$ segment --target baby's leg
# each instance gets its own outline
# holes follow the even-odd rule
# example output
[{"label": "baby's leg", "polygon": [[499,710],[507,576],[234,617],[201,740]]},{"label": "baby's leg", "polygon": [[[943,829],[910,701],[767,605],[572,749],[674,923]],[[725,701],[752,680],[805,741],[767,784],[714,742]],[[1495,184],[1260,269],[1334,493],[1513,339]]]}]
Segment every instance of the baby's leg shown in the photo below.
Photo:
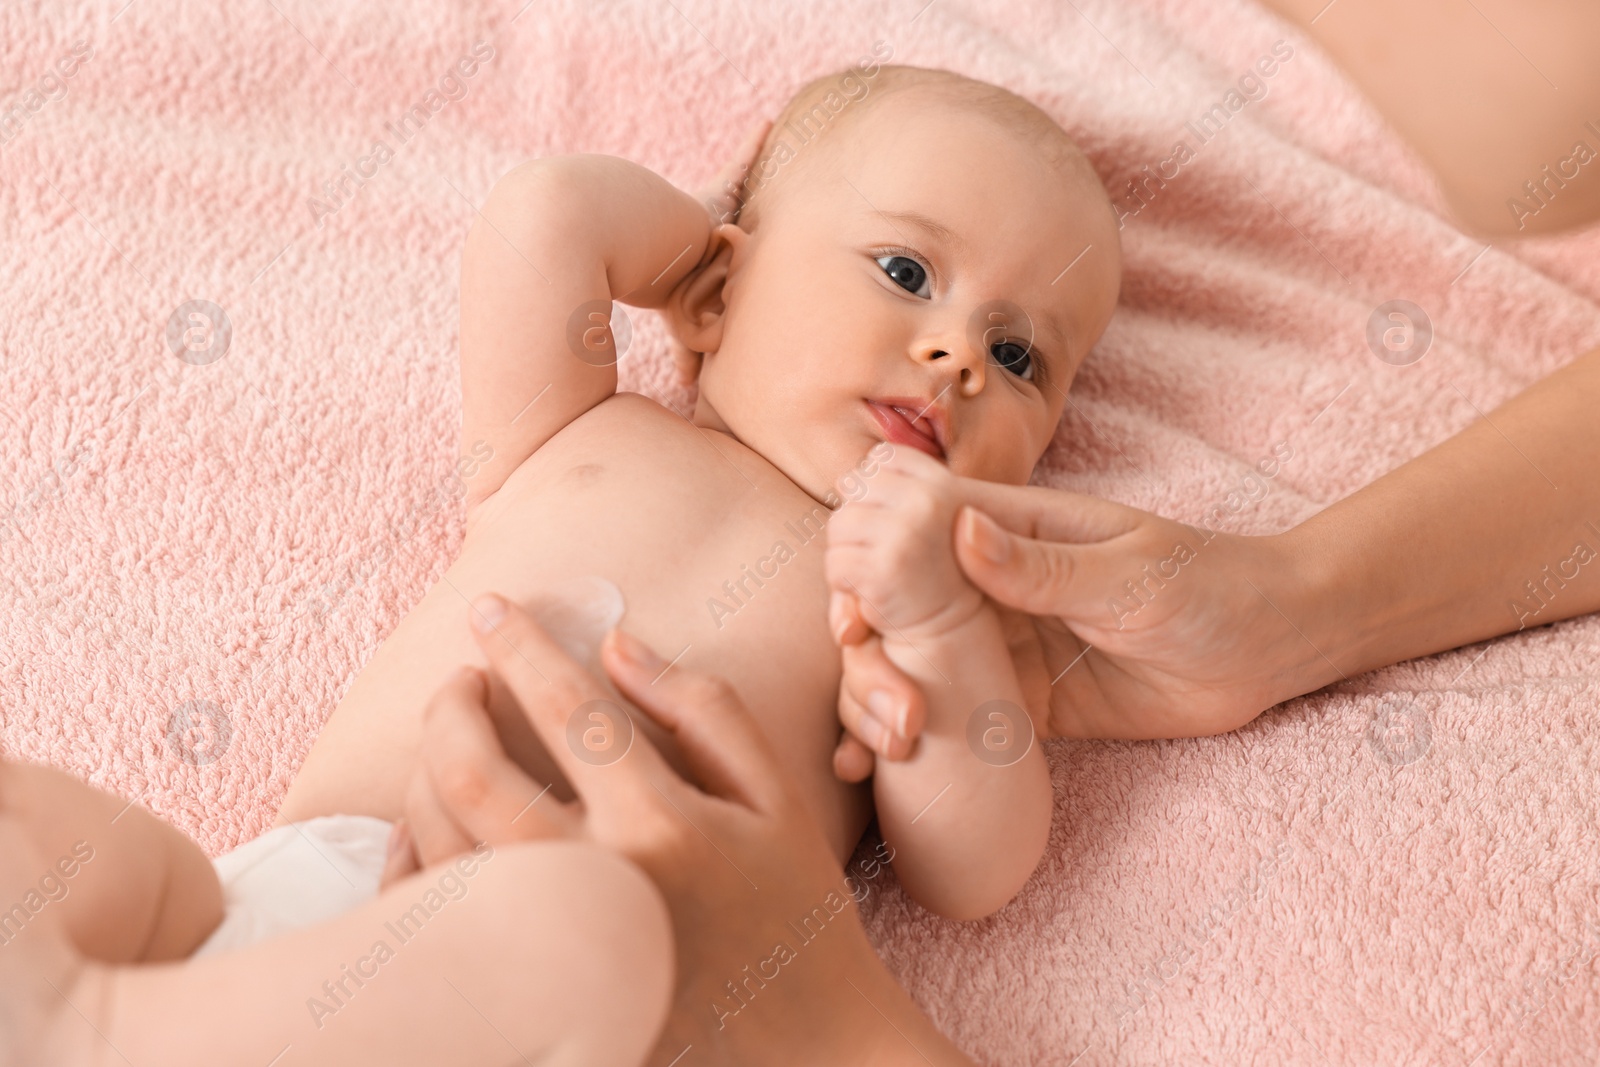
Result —
[{"label": "baby's leg", "polygon": [[338,919],[232,952],[179,963],[129,967],[88,964],[72,993],[74,1010],[57,1016],[46,1063],[59,1064],[161,1063],[166,1067],[213,1067],[217,1064],[335,1067],[364,1063],[500,1067],[508,1063],[612,1067],[639,1064],[654,1045],[670,1001],[675,968],[669,916],[657,890],[637,868],[613,853],[587,844],[561,841],[510,845],[464,856],[413,874]]},{"label": "baby's leg", "polygon": [[[0,812],[14,819],[36,848],[42,861],[37,869],[18,872],[31,879],[36,901],[45,901],[83,956],[112,963],[165,961],[185,957],[215,928],[223,913],[222,893],[212,864],[193,841],[142,807],[100,791],[66,773],[46,767],[0,761]],[[28,920],[32,910],[14,911],[17,900],[3,899],[0,908],[0,943]]]}]

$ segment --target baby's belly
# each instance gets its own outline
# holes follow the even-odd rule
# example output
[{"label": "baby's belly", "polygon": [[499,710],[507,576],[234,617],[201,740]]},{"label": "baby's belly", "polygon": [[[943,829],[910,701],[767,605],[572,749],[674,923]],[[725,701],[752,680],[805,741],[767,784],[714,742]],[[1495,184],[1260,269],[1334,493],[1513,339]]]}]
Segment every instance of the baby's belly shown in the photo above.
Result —
[{"label": "baby's belly", "polygon": [[[280,823],[340,812],[397,819],[415,760],[423,706],[452,670],[463,663],[487,666],[467,625],[469,600],[492,589],[524,604],[591,574],[620,588],[627,609],[621,625],[677,665],[722,675],[732,683],[802,786],[842,858],[852,849],[868,817],[866,792],[835,780],[831,768],[840,659],[828,633],[822,565],[826,511],[753,452],[722,435],[698,429],[643,397],[620,393],[566,427],[518,469],[473,522],[456,561],[373,654],[319,735],[279,813]],[[526,731],[511,741],[519,761],[549,782],[559,776],[543,747]],[[498,721],[519,721],[517,716],[495,708]],[[683,770],[669,742],[662,744],[670,759]],[[647,722],[646,735],[666,740]]]}]

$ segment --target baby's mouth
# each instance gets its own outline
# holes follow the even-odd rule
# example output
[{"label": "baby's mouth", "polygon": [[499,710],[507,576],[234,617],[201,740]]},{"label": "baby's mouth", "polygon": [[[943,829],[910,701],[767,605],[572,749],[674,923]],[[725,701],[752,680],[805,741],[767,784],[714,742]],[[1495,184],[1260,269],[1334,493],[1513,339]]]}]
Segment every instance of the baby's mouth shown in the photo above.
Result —
[{"label": "baby's mouth", "polygon": [[866,404],[888,441],[893,444],[901,444],[916,448],[943,462],[946,457],[937,424],[925,415],[926,405],[917,405],[913,399],[896,397],[877,400],[865,400]]}]

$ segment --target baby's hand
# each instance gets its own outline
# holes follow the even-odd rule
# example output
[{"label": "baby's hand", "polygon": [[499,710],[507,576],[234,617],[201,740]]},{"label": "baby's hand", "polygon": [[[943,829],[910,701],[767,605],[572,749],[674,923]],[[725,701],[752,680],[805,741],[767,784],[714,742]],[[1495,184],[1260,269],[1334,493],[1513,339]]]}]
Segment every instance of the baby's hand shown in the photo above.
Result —
[{"label": "baby's hand", "polygon": [[955,559],[953,543],[954,516],[959,506],[956,477],[942,463],[914,448],[902,446],[864,482],[853,475],[838,486],[842,494],[856,493],[829,520],[825,569],[830,589],[856,597],[864,620],[890,646],[915,645],[920,637],[936,638],[955,630],[983,608],[984,596],[965,579]]}]

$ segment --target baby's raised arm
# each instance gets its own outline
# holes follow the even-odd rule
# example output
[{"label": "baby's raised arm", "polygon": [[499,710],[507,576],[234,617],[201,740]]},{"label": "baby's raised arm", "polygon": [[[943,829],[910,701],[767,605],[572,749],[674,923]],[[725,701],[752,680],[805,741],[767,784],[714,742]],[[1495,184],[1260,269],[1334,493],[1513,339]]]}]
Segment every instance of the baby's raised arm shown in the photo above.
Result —
[{"label": "baby's raised arm", "polygon": [[461,265],[460,332],[463,416],[461,454],[477,457],[482,464],[470,481],[466,500],[469,525],[481,506],[525,459],[568,423],[616,392],[616,350],[608,326],[613,300],[644,307],[659,307],[676,284],[698,264],[707,247],[711,223],[706,207],[650,170],[620,158],[597,155],[568,155],[529,160],[503,175],[489,195],[467,237]]},{"label": "baby's raised arm", "polygon": [[827,573],[830,586],[858,598],[866,621],[882,635],[884,653],[924,693],[928,719],[909,760],[876,762],[874,794],[880,832],[893,851],[893,865],[908,894],[929,909],[950,918],[976,920],[1009,903],[1034,871],[1047,843],[1053,794],[1044,755],[1034,736],[1012,657],[996,610],[961,574],[954,557],[952,535],[956,507],[955,477],[937,461],[910,448],[896,448],[891,458],[866,481],[866,491],[833,514],[828,527]]}]

